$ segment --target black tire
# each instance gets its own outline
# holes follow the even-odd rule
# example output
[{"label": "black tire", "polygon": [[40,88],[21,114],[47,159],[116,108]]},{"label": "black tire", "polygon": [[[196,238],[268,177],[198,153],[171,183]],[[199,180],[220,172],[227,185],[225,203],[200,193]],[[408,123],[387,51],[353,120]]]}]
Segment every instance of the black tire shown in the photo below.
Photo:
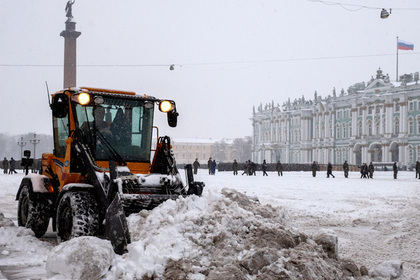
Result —
[{"label": "black tire", "polygon": [[57,208],[57,217],[56,221],[57,229],[57,235],[59,242],[68,240],[75,237],[84,236],[95,236],[98,234],[99,226],[99,222],[97,202],[91,193],[83,191],[77,192],[67,192],[62,197]]},{"label": "black tire", "polygon": [[48,228],[50,217],[50,204],[48,200],[41,197],[40,196],[38,200],[34,201],[30,198],[29,187],[30,186],[24,185],[21,190],[19,197],[18,208],[18,225],[23,226],[30,229],[34,232],[36,237],[39,238],[44,235]]}]

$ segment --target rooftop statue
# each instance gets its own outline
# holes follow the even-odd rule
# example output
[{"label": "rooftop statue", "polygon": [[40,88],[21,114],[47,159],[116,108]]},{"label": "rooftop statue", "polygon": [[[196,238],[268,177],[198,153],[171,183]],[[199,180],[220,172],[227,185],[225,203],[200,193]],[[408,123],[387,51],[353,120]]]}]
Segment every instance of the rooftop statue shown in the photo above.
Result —
[{"label": "rooftop statue", "polygon": [[72,5],[74,4],[75,0],[71,0],[67,2],[65,9],[66,13],[66,16],[68,19],[72,19],[73,18],[72,11]]}]

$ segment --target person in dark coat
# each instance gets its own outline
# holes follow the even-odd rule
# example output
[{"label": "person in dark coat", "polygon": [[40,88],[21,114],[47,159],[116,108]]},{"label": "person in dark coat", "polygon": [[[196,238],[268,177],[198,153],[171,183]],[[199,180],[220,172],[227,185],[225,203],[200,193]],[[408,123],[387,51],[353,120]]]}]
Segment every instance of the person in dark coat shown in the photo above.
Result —
[{"label": "person in dark coat", "polygon": [[200,162],[199,164],[197,157],[193,163],[194,174],[197,174],[198,169],[200,166]]},{"label": "person in dark coat", "polygon": [[10,161],[10,167],[9,174],[16,173],[17,173],[15,169],[16,167],[16,163],[14,159],[13,160],[13,156]]},{"label": "person in dark coat", "polygon": [[394,162],[393,167],[393,175],[394,179],[397,179],[398,167],[396,162]]},{"label": "person in dark coat", "polygon": [[327,168],[327,178],[329,178],[330,174],[334,179],[335,177],[332,173],[332,164],[329,162],[328,161]]},{"label": "person in dark coat", "polygon": [[215,160],[214,159],[211,165],[211,169],[212,175],[215,175],[216,169],[216,167],[217,165]]},{"label": "person in dark coat", "polygon": [[348,178],[349,170],[349,166],[346,160],[343,164],[344,177],[347,178]]},{"label": "person in dark coat", "polygon": [[278,171],[278,176],[283,176],[283,167],[279,159],[276,166],[277,173]]},{"label": "person in dark coat", "polygon": [[235,158],[234,161],[232,165],[233,175],[238,175],[238,164]]},{"label": "person in dark coat", "polygon": [[245,162],[244,167],[244,173],[243,171],[242,175],[246,174],[244,175],[249,175],[250,164],[250,160],[249,160]]},{"label": "person in dark coat", "polygon": [[372,180],[374,171],[374,167],[373,165],[371,161],[368,167],[369,177],[370,178],[371,178]]},{"label": "person in dark coat", "polygon": [[253,175],[256,176],[256,164],[254,162],[250,161],[250,166],[249,175]]},{"label": "person in dark coat", "polygon": [[314,160],[311,166],[312,174],[313,177],[316,177],[317,165],[315,161]]},{"label": "person in dark coat", "polygon": [[262,165],[263,176],[268,176],[267,172],[265,171],[267,171],[267,167],[268,167],[265,159],[264,158]]},{"label": "person in dark coat", "polygon": [[208,165],[209,176],[210,175],[212,175],[212,165],[213,161],[212,163],[212,158],[210,157],[207,163]]},{"label": "person in dark coat", "polygon": [[4,174],[8,174],[9,164],[9,162],[6,157],[4,157],[3,164]]},{"label": "person in dark coat", "polygon": [[416,161],[416,165],[415,169],[416,173],[416,178],[420,179],[420,162],[418,161]]},{"label": "person in dark coat", "polygon": [[361,167],[361,177],[359,178],[368,178],[368,168],[366,164],[367,163],[363,163]]}]

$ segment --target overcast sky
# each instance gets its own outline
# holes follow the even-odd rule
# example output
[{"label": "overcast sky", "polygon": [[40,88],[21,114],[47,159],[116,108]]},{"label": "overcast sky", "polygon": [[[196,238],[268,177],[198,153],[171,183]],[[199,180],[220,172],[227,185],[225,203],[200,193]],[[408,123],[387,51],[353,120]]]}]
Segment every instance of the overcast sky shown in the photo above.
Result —
[{"label": "overcast sky", "polygon": [[[338,92],[358,82],[369,81],[379,67],[395,81],[396,77],[396,37],[414,44],[414,51],[399,51],[399,75],[420,71],[420,5],[419,0],[357,0],[327,1],[291,0],[155,0],[151,1],[137,0],[92,0],[86,1],[76,0],[72,10],[77,31],[82,33],[77,42],[77,85],[127,90],[162,98],[170,98],[176,101],[180,115],[177,129],[169,128],[161,117],[156,117],[161,133],[177,138],[235,138],[253,135],[251,121],[253,106],[272,102],[282,104],[288,99],[300,98],[313,99],[315,90],[323,97],[331,95],[334,86]],[[52,134],[50,113],[45,84],[47,80],[51,93],[63,88],[64,38],[58,35],[64,30],[66,0],[0,0],[0,90],[2,99],[0,103],[0,131],[15,135],[31,132]],[[380,19],[381,8],[393,9],[388,19]],[[174,71],[168,70],[171,64],[175,65]]]}]

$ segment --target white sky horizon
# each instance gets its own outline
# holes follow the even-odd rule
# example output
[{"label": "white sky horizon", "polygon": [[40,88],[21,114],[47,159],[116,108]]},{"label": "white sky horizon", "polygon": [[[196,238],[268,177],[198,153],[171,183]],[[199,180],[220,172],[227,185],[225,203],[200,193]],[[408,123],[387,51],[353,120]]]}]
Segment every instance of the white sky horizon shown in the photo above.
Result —
[{"label": "white sky horizon", "polygon": [[[313,99],[315,91],[324,97],[332,94],[333,88],[338,92],[356,83],[368,81],[380,67],[394,82],[396,78],[396,38],[413,43],[414,51],[399,51],[399,75],[420,71],[419,63],[420,55],[416,50],[420,43],[420,34],[414,30],[420,21],[420,2],[412,0],[401,1],[355,0],[348,4],[338,1],[311,1],[307,0],[285,1],[265,0],[201,1],[185,0],[177,2],[165,0],[151,2],[128,0],[123,4],[108,0],[75,1],[73,12],[76,29],[82,33],[77,42],[77,85],[134,91],[138,93],[175,100],[180,114],[177,129],[168,128],[165,117],[157,113],[156,120],[161,132],[175,138],[240,138],[252,135],[251,119],[253,106],[270,103],[278,104],[298,98]],[[1,131],[15,135],[32,132],[52,134],[51,119],[45,83],[47,80],[50,94],[63,88],[64,39],[58,34],[65,29],[65,1],[40,0],[30,1],[2,0],[0,4],[0,15],[4,20],[0,24],[0,38],[2,45],[0,56],[0,90],[6,99],[0,103],[0,115]],[[381,8],[393,9],[388,19],[379,19]],[[169,65],[174,65],[174,71],[169,70]]]}]

